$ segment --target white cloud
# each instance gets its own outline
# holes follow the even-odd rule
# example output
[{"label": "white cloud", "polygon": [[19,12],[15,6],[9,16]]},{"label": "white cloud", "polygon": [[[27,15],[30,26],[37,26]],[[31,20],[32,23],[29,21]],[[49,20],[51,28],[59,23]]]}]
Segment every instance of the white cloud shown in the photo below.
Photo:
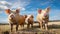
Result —
[{"label": "white cloud", "polygon": [[48,0],[47,2],[41,3],[41,5],[45,5],[49,3]]},{"label": "white cloud", "polygon": [[3,10],[8,8],[12,9],[15,8],[13,9],[20,8],[20,10],[27,10],[25,8],[30,2],[30,0],[24,1],[26,0],[18,0],[15,2],[10,3],[12,2],[8,2],[4,0],[5,1],[0,1],[0,11],[4,11]]},{"label": "white cloud", "polygon": [[60,10],[58,9],[52,9],[50,13],[50,20],[60,20]]},{"label": "white cloud", "polygon": [[2,10],[3,11],[6,9],[10,8],[12,5],[12,4],[6,1],[0,1],[0,14]]},{"label": "white cloud", "polygon": [[57,15],[50,17],[50,20],[60,20],[60,16],[58,15]]},{"label": "white cloud", "polygon": [[9,9],[12,5],[12,4],[6,1],[0,1],[0,5],[7,6]]},{"label": "white cloud", "polygon": [[8,7],[7,6],[0,5],[0,13],[2,13],[2,11],[6,10],[4,9],[8,9]]},{"label": "white cloud", "polygon": [[0,11],[1,14],[3,12],[1,11]]},{"label": "white cloud", "polygon": [[0,22],[1,23],[7,23],[8,22],[8,18],[4,18],[0,18],[1,19]]},{"label": "white cloud", "polygon": [[27,10],[25,8],[21,7],[17,7],[17,9],[23,10]]},{"label": "white cloud", "polygon": [[47,0],[49,1],[43,1],[39,4],[41,5],[45,5],[49,4],[49,5],[54,1],[50,0]]},{"label": "white cloud", "polygon": [[14,8],[20,7],[21,10],[25,10],[25,7],[31,2],[28,0],[27,1],[21,0],[17,0],[17,2],[14,2],[11,8],[13,9]]},{"label": "white cloud", "polygon": [[22,10],[25,10],[25,8],[22,8]]},{"label": "white cloud", "polygon": [[8,7],[6,6],[0,5],[0,9],[8,9]]},{"label": "white cloud", "polygon": [[6,1],[0,1],[0,4],[6,5],[10,5],[12,4]]}]

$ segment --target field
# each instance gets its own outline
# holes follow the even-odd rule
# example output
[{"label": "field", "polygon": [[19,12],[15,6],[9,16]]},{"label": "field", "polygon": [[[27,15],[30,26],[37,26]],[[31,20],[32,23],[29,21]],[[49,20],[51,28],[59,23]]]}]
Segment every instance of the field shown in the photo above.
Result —
[{"label": "field", "polygon": [[[24,26],[24,28],[19,26],[19,29],[17,33],[15,30],[15,24],[14,27],[13,32],[10,32],[10,25],[0,25],[0,34],[7,34],[11,33],[16,34],[22,34],[22,33],[25,34],[29,34],[27,33],[34,34],[60,34],[60,22],[50,22],[48,23],[49,27],[48,25],[48,30],[47,31],[45,30],[41,30],[38,25],[40,25],[38,23],[34,23],[34,27],[32,28],[27,29],[27,27],[26,29],[27,25]],[[25,33],[23,33],[23,32],[24,32]]]}]

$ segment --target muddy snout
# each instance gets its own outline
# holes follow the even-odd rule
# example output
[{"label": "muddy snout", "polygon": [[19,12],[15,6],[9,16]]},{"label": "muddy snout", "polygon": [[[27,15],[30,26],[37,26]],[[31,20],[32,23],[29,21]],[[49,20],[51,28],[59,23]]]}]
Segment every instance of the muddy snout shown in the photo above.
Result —
[{"label": "muddy snout", "polygon": [[11,15],[10,18],[13,19],[14,19],[14,15]]}]

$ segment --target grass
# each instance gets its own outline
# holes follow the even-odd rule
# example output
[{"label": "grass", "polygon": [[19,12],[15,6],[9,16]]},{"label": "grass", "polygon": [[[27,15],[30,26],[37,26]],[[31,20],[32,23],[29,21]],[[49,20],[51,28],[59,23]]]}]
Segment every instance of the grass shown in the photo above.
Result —
[{"label": "grass", "polygon": [[[19,28],[18,33],[15,33],[15,28],[16,26],[14,24],[13,33],[17,34],[22,32],[22,33],[26,32],[24,33],[29,32],[33,34],[60,34],[60,25],[56,24],[51,24],[53,25],[49,24],[48,28],[49,30],[48,31],[44,30],[41,30],[38,25],[39,24],[34,24],[34,27],[32,28],[27,29],[26,26],[26,24],[24,28],[21,28],[19,25]],[[9,32],[10,34],[10,29],[11,31],[10,26],[11,25],[0,25],[0,34],[8,33]]]}]

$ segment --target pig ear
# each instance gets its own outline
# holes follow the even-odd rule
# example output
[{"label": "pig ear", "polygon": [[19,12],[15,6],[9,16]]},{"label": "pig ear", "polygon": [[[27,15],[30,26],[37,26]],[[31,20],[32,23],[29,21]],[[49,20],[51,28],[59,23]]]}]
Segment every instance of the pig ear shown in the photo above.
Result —
[{"label": "pig ear", "polygon": [[10,14],[10,9],[5,9],[5,13],[8,14]]},{"label": "pig ear", "polygon": [[38,13],[41,13],[43,11],[40,9],[39,8]]},{"label": "pig ear", "polygon": [[50,8],[50,7],[48,7],[47,9],[49,12]]},{"label": "pig ear", "polygon": [[27,15],[24,15],[25,18],[27,18]]},{"label": "pig ear", "polygon": [[19,10],[21,9],[16,9],[16,13],[19,13]]},{"label": "pig ear", "polygon": [[45,9],[48,13],[50,9],[50,7],[47,7],[47,8]]},{"label": "pig ear", "polygon": [[35,18],[33,17],[35,16],[31,15],[32,18]]}]

